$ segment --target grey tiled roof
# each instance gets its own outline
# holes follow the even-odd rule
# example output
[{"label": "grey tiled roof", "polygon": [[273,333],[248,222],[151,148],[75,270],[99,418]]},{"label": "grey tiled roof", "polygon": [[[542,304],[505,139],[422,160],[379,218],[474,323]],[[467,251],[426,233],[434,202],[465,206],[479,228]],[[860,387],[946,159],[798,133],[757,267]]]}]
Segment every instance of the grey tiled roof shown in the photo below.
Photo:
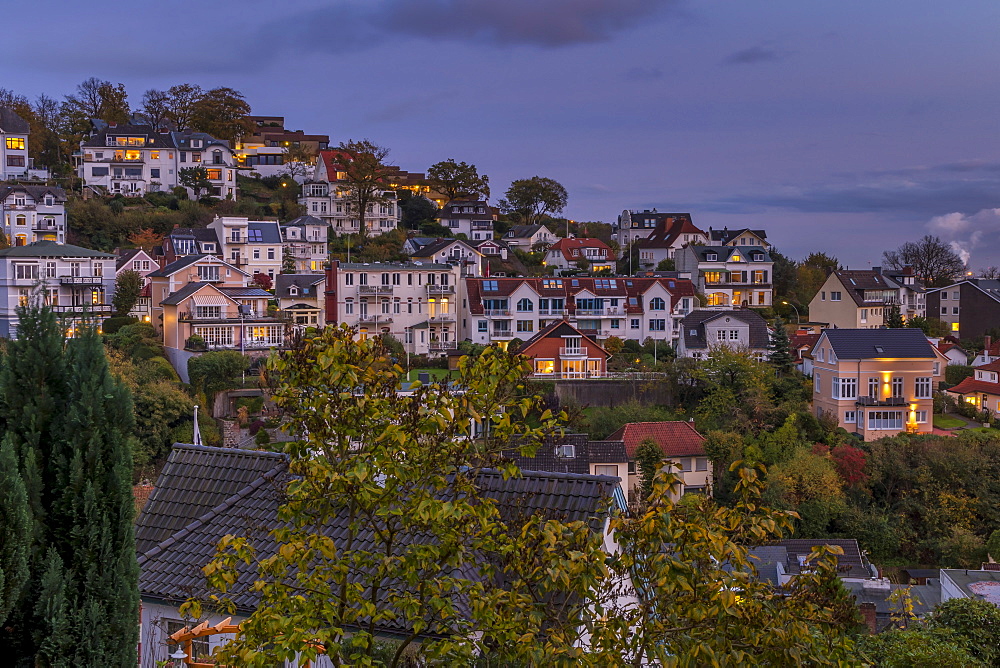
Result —
[{"label": "grey tiled roof", "polygon": [[[279,525],[277,513],[281,504],[287,464],[283,456],[270,453],[176,445],[145,508],[137,521],[141,595],[146,598],[179,603],[192,596],[204,596],[207,592],[201,568],[213,558],[218,540],[229,533],[248,537],[260,557],[274,553],[276,547],[268,532]],[[523,471],[522,477],[505,480],[499,472],[488,470],[480,473],[478,483],[485,496],[495,500],[502,517],[509,521],[522,523],[535,514],[564,521],[587,521],[596,531],[602,528],[609,503],[619,482],[613,477]],[[255,609],[260,598],[249,586],[259,577],[255,567],[239,565],[237,581],[230,592],[237,609],[245,614]],[[322,530],[335,541],[344,536],[348,518],[335,516]],[[364,533],[356,538],[355,549],[362,549],[372,538]],[[408,540],[426,540],[425,536],[411,536]]]},{"label": "grey tiled roof", "polygon": [[824,330],[823,334],[833,348],[838,358],[845,359],[906,358],[937,358],[926,337],[921,330],[914,328],[884,329],[843,329],[837,328]]},{"label": "grey tiled roof", "polygon": [[170,238],[192,238],[199,241],[218,242],[218,237],[214,229],[206,228],[176,228],[169,233]]},{"label": "grey tiled roof", "polygon": [[60,258],[64,257],[75,258],[82,258],[87,257],[105,259],[115,259],[114,255],[69,244],[61,244],[54,241],[45,240],[31,243],[24,246],[11,247],[0,250],[0,257],[43,257]]},{"label": "grey tiled roof", "polygon": [[705,325],[719,318],[728,317],[734,318],[749,324],[750,349],[763,350],[769,346],[770,338],[766,322],[760,315],[751,309],[717,310],[696,309],[683,318],[680,324],[686,349],[707,349],[710,342],[706,340]]},{"label": "grey tiled roof", "polygon": [[220,286],[218,289],[226,295],[234,298],[238,297],[247,298],[255,297],[258,298],[273,298],[273,294],[256,286],[232,287]]},{"label": "grey tiled roof", "polygon": [[252,242],[253,243],[280,244],[282,240],[278,223],[270,221],[250,221],[247,226],[248,232],[255,230],[260,231],[260,239]]},{"label": "grey tiled roof", "polygon": [[57,204],[64,204],[67,199],[66,194],[64,189],[58,187],[43,185],[30,185],[12,184],[10,185],[0,186],[0,200],[6,199],[12,193],[18,191],[22,191],[28,194],[36,203],[41,202],[46,194],[51,194]]},{"label": "grey tiled roof", "polygon": [[289,290],[293,285],[299,289],[299,293],[294,297],[318,297],[318,290],[314,287],[325,281],[325,275],[312,273],[310,274],[280,274],[275,277],[274,290],[276,298],[290,298],[294,296],[289,294]]},{"label": "grey tiled roof", "polygon": [[5,133],[28,134],[30,130],[28,122],[23,119],[10,107],[0,107],[0,130]]},{"label": "grey tiled roof", "polygon": [[142,554],[180,530],[254,481],[285,466],[286,456],[276,453],[180,444],[174,444],[173,448],[146,505],[136,522],[136,544],[138,553]]},{"label": "grey tiled roof", "polygon": [[308,225],[323,226],[331,226],[328,222],[316,217],[309,215],[302,215],[281,226],[284,227],[300,227]]},{"label": "grey tiled roof", "polygon": [[212,284],[207,282],[191,282],[169,295],[159,303],[162,305],[178,305],[182,301],[204,287]]},{"label": "grey tiled roof", "polygon": [[[624,443],[620,441],[590,441],[586,434],[566,434],[547,438],[536,450],[534,456],[530,457],[523,455],[516,449],[507,450],[504,455],[513,461],[523,470],[544,471],[565,473],[588,474],[592,463],[623,464],[628,461]],[[561,456],[557,451],[557,447],[564,444],[573,445],[575,452],[572,458]],[[618,472],[623,476],[627,473],[623,470]]]}]

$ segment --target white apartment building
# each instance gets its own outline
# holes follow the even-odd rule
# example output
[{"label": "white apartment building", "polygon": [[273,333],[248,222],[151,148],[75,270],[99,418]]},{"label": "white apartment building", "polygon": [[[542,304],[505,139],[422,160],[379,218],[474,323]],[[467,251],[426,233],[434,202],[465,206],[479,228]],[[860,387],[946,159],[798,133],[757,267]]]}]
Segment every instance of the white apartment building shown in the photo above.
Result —
[{"label": "white apartment building", "polygon": [[64,243],[66,226],[65,205],[66,199],[65,190],[49,186],[15,185],[0,186],[0,207],[2,214],[3,231],[10,246],[23,246],[33,242],[46,240]]},{"label": "white apartment building", "polygon": [[143,290],[136,304],[128,315],[138,318],[145,322],[150,322],[152,315],[152,307],[149,275],[160,268],[155,259],[145,250],[140,248],[119,250],[116,262],[116,279],[127,271],[134,271],[144,278]]},{"label": "white apartment building", "polygon": [[283,255],[294,258],[295,271],[300,273],[315,272],[322,272],[328,257],[328,236],[330,227],[328,223],[314,216],[306,215],[297,218],[280,227],[283,243]]},{"label": "white apartment building", "polygon": [[244,217],[217,217],[206,227],[214,231],[219,242],[222,256],[229,263],[247,273],[251,282],[254,274],[265,274],[273,280],[281,271],[282,257],[282,238],[278,223],[274,221],[252,221]]},{"label": "white apartment building", "polygon": [[327,270],[326,322],[334,324],[344,323],[357,327],[362,336],[390,334],[402,343],[408,352],[415,354],[441,354],[456,348],[459,338],[460,268],[450,264],[413,262],[399,263],[342,263],[334,261]]},{"label": "white apartment building", "polygon": [[[311,180],[302,185],[302,194],[298,200],[306,209],[307,214],[327,222],[335,235],[354,234],[360,233],[360,217],[350,199],[350,188],[341,181],[321,181]],[[396,193],[388,189],[382,192],[383,201],[368,204],[366,218],[367,235],[379,235],[394,229],[399,226],[400,214]]]},{"label": "white apartment building", "polygon": [[[111,193],[118,193],[128,196],[141,196],[147,192],[168,191],[180,184],[180,170],[187,168],[204,168],[210,185],[207,191],[199,194],[222,198],[237,198],[235,159],[228,142],[200,132],[155,132],[149,125],[122,125],[102,123],[91,135],[81,141],[77,169],[78,175],[86,185],[102,187]],[[189,195],[194,196],[194,192],[188,187]]]},{"label": "white apartment building", "polygon": [[468,239],[474,241],[493,239],[493,229],[497,216],[486,200],[452,200],[439,211],[438,218],[441,225],[448,228],[452,235],[465,234]]},{"label": "white apartment building", "polygon": [[697,290],[706,296],[708,307],[746,306],[762,307],[772,305],[773,292],[772,285],[773,263],[765,248],[758,246],[688,246],[675,253],[676,269],[681,272],[690,272]]},{"label": "white apartment building", "polygon": [[0,107],[0,181],[22,178],[28,175],[29,160],[28,155],[28,137],[30,128],[29,124],[11,109],[7,107]]},{"label": "white apartment building", "polygon": [[461,328],[462,338],[481,344],[504,343],[516,338],[525,341],[553,322],[565,320],[585,334],[599,340],[611,337],[644,341],[649,338],[670,342],[676,338],[679,321],[697,305],[692,283],[687,279],[657,278],[468,278],[463,281],[464,289]]},{"label": "white apartment building", "polygon": [[40,241],[23,246],[0,249],[0,337],[15,338],[18,322],[17,307],[37,303],[48,305],[52,310],[65,320],[68,334],[72,336],[77,324],[85,319],[99,322],[111,315],[115,276],[115,256],[76,246],[57,243],[53,241]]}]

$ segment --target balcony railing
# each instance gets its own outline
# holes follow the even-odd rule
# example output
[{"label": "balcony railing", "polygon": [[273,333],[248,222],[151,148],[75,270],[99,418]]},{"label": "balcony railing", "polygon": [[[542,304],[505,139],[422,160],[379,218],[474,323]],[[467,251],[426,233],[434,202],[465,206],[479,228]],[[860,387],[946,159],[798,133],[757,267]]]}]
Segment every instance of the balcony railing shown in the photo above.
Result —
[{"label": "balcony railing", "polygon": [[483,314],[487,317],[509,317],[511,313],[509,309],[486,309]]},{"label": "balcony railing", "polygon": [[65,285],[71,285],[98,286],[103,285],[105,278],[102,276],[60,276],[59,279],[60,284]]},{"label": "balcony railing", "polygon": [[36,205],[20,204],[22,205],[7,205],[6,208],[12,211],[32,211],[36,210]]},{"label": "balcony railing", "polygon": [[56,232],[60,229],[57,224],[53,224],[41,222],[37,222],[32,225],[32,231],[47,232]]},{"label": "balcony railing", "polygon": [[455,290],[454,286],[448,285],[430,284],[426,286],[428,294],[434,295],[441,294],[441,295],[448,294],[453,294]]},{"label": "balcony railing", "polygon": [[382,314],[364,314],[358,316],[358,321],[361,323],[392,323],[393,319],[390,315]]},{"label": "balcony railing", "polygon": [[393,286],[389,285],[358,285],[359,294],[366,295],[391,295],[393,292]]},{"label": "balcony railing", "polygon": [[455,320],[456,316],[454,313],[440,313],[430,316],[429,320],[432,322],[451,322]]},{"label": "balcony railing", "polygon": [[144,181],[145,177],[141,175],[113,175],[112,178],[113,181]]},{"label": "balcony railing", "polygon": [[577,308],[574,313],[578,317],[594,317],[617,316],[621,316],[625,314],[624,309],[616,308],[588,309],[583,309]]},{"label": "balcony railing", "polygon": [[433,341],[429,343],[429,350],[433,352],[439,352],[446,351],[457,350],[457,342],[449,342]]},{"label": "balcony railing", "polygon": [[588,353],[588,349],[585,347],[560,347],[559,352],[560,357],[586,357]]},{"label": "balcony railing", "polygon": [[206,322],[231,324],[278,323],[287,321],[288,317],[284,314],[278,315],[268,315],[262,312],[252,311],[242,317],[223,314],[216,316],[205,315],[194,312],[185,311],[178,313],[178,321],[207,323]]},{"label": "balcony railing", "polygon": [[96,314],[113,313],[113,306],[108,304],[86,304],[84,305],[51,305],[49,308],[55,313],[64,313],[82,314],[87,313]]},{"label": "balcony railing", "polygon": [[567,314],[567,309],[539,309],[539,316],[563,316]]},{"label": "balcony railing", "polygon": [[492,334],[493,337],[508,338],[512,337],[512,330],[508,329],[503,329],[499,330],[495,329]]}]

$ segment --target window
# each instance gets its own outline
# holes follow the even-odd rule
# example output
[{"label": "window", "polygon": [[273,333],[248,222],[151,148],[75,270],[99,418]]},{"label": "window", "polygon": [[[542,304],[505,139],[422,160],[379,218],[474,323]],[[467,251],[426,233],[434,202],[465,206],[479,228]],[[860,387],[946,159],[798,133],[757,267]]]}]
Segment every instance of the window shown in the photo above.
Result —
[{"label": "window", "polygon": [[92,167],[91,172],[92,177],[105,177],[109,175],[109,167],[98,167],[94,166],[96,167]]},{"label": "window", "polygon": [[221,318],[222,312],[222,306],[196,306],[195,312],[196,318],[214,318],[216,319]]},{"label": "window", "polygon": [[484,320],[478,320],[477,325],[478,331],[484,333],[488,331],[488,321]]},{"label": "window", "polygon": [[903,378],[897,377],[892,378],[891,385],[892,398],[903,398]]},{"label": "window", "polygon": [[267,251],[267,259],[272,260],[276,259],[276,255],[275,250],[274,248],[268,248]]},{"label": "window", "polygon": [[825,349],[821,347],[817,350],[816,355],[816,360],[822,362],[826,361],[825,360]]},{"label": "window", "polygon": [[631,319],[630,324],[630,328],[633,329],[639,329],[640,327],[640,320],[638,319]]},{"label": "window", "polygon": [[[517,303],[517,311],[522,312],[529,312],[533,311],[533,302],[527,298],[522,298]],[[524,331],[530,331],[529,329]]]},{"label": "window", "polygon": [[953,291],[952,299],[955,300],[960,300],[960,292],[956,292],[958,291],[954,292]]},{"label": "window", "polygon": [[708,471],[708,457],[695,457],[695,471]]},{"label": "window", "polygon": [[153,178],[160,178],[161,174],[159,168],[151,168],[150,171],[150,177]]},{"label": "window", "polygon": [[915,380],[915,397],[918,399],[924,399],[932,397],[932,378],[928,377],[917,377]]},{"label": "window", "polygon": [[902,411],[868,411],[868,430],[901,430],[903,427],[903,415]]},{"label": "window", "polygon": [[9,150],[25,150],[25,138],[19,137],[6,137],[6,148]]},{"label": "window", "polygon": [[209,266],[198,266],[198,275],[201,281],[220,281],[220,268],[217,266],[211,265]]},{"label": "window", "polygon": [[708,261],[713,262],[718,260],[718,255],[715,253],[707,253],[706,256],[706,261]]},{"label": "window", "polygon": [[957,306],[952,308],[952,314],[955,315],[959,315],[959,306],[958,308]]},{"label": "window", "polygon": [[352,300],[348,299],[345,303],[345,315],[353,315],[354,305]]},{"label": "window", "polygon": [[924,410],[916,410],[915,413],[915,421],[918,423],[927,423],[928,411]]},{"label": "window", "polygon": [[610,322],[610,328],[613,329],[619,329],[620,327],[620,320],[618,319],[612,319]]},{"label": "window", "polygon": [[200,163],[202,161],[202,157],[200,153],[198,152],[192,152],[192,162],[196,163]]},{"label": "window", "polygon": [[345,276],[345,285],[350,286],[354,285],[354,275],[351,273],[346,273]]},{"label": "window", "polygon": [[605,475],[609,476],[618,477],[618,465],[595,465],[594,470],[594,475]]},{"label": "window", "polygon": [[649,331],[665,331],[666,329],[665,325],[666,321],[665,319],[651,319],[649,322]]},{"label": "window", "polygon": [[482,283],[482,287],[483,291],[498,291],[498,282],[495,280],[484,280]]},{"label": "window", "polygon": [[821,291],[821,301],[825,301],[826,299],[826,293],[825,291]]},{"label": "window", "polygon": [[554,360],[547,360],[535,359],[535,373],[540,374],[551,374],[555,372],[555,365]]},{"label": "window", "polygon": [[842,299],[842,292],[840,291],[831,291],[830,296],[831,301],[841,301]]},{"label": "window", "polygon": [[[209,638],[207,636],[199,638],[193,639],[191,646],[192,659],[208,658],[210,656],[209,645]],[[162,619],[165,629],[164,635],[167,637],[190,625],[179,620]],[[179,647],[174,643],[167,643],[167,654],[174,652]]]},{"label": "window", "polygon": [[821,374],[817,372],[818,373],[814,373],[814,393],[821,393]]},{"label": "window", "polygon": [[665,310],[665,301],[659,297],[655,297],[650,300],[650,310]]},{"label": "window", "polygon": [[207,177],[209,180],[222,181],[222,169],[207,169]]},{"label": "window", "polygon": [[7,155],[7,165],[14,167],[21,167],[25,166],[25,160],[24,156],[12,155]]},{"label": "window", "polygon": [[856,411],[850,410],[852,411],[845,411],[844,416],[844,422],[854,424],[857,420]]},{"label": "window", "polygon": [[24,279],[37,280],[39,277],[39,268],[37,264],[15,264],[15,279]]},{"label": "window", "polygon": [[870,377],[868,380],[868,396],[869,396],[877,400],[880,396],[879,385],[880,383],[879,378],[875,377]]},{"label": "window", "polygon": [[521,332],[533,332],[533,328],[534,322],[530,320],[516,320],[516,331]]},{"label": "window", "polygon": [[29,296],[30,294],[28,288],[20,288],[18,295],[18,306],[29,306]]},{"label": "window", "polygon": [[834,398],[845,399],[857,399],[858,382],[856,378],[834,378]]},{"label": "window", "polygon": [[935,376],[940,375],[940,362],[934,362],[933,372]]},{"label": "window", "polygon": [[261,259],[260,249],[255,248],[252,252],[253,258],[255,260],[257,260]]},{"label": "window", "polygon": [[704,273],[705,282],[711,284],[718,283],[722,283],[722,273],[717,271],[710,271]]},{"label": "window", "polygon": [[263,243],[262,230],[257,228],[248,228],[247,233],[247,241],[250,243]]},{"label": "window", "polygon": [[948,307],[946,306],[942,306],[941,309],[941,314],[943,315],[947,315],[948,311]]}]

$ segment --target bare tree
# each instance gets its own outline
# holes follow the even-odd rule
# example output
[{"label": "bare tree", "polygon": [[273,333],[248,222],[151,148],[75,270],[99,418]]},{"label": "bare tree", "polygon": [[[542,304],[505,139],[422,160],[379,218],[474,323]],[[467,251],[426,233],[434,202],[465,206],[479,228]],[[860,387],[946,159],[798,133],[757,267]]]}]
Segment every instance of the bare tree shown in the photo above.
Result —
[{"label": "bare tree", "polygon": [[963,273],[966,269],[965,263],[956,251],[947,243],[936,236],[926,235],[917,242],[906,242],[895,250],[883,252],[883,263],[893,270],[901,270],[907,266],[912,266],[915,275],[928,287],[939,287],[948,283]]},{"label": "bare tree", "polygon": [[1000,267],[994,265],[979,270],[979,278],[995,280],[1000,279]]},{"label": "bare tree", "polygon": [[148,89],[143,95],[141,109],[155,132],[162,128],[170,110],[170,95],[165,91],[153,89]]},{"label": "bare tree", "polygon": [[180,84],[171,87],[167,92],[169,96],[169,103],[166,117],[174,123],[177,130],[182,131],[189,130],[196,103],[203,97],[204,93],[200,86],[191,84]]},{"label": "bare tree", "polygon": [[358,216],[360,224],[360,234],[367,236],[367,216],[369,209],[386,201],[385,191],[389,186],[389,178],[393,171],[386,161],[390,150],[365,139],[358,141],[352,140],[340,144],[337,149],[338,172],[342,173],[343,177],[340,181],[348,191],[346,197],[350,211]]}]

